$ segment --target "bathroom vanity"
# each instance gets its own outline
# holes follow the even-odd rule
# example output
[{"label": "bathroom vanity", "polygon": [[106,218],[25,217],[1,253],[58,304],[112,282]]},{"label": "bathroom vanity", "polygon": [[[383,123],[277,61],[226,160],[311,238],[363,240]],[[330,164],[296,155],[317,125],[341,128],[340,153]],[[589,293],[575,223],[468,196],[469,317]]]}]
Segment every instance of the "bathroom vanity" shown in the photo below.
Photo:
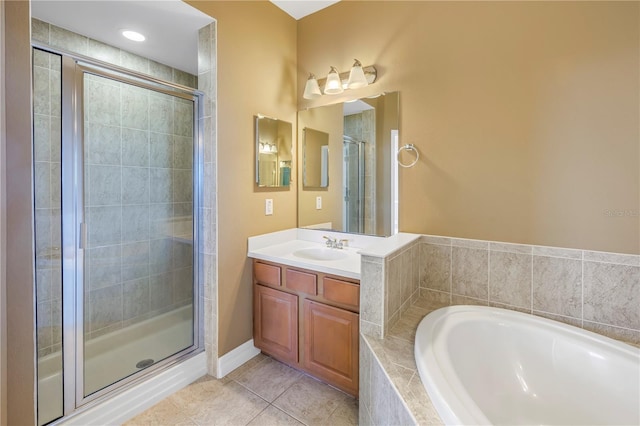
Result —
[{"label": "bathroom vanity", "polygon": [[265,353],[295,368],[306,372],[353,395],[358,396],[359,297],[360,291],[359,280],[263,260],[253,259],[254,316],[254,345]]}]

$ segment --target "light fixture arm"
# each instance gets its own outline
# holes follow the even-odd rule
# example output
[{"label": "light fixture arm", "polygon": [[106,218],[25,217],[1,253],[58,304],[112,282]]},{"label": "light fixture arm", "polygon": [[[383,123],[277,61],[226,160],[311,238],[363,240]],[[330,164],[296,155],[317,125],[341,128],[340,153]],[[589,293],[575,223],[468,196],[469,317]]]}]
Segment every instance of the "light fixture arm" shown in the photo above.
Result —
[{"label": "light fixture arm", "polygon": [[[364,67],[363,68],[364,73],[369,85],[375,82],[377,78],[377,72],[376,68],[372,65]],[[350,71],[339,73],[340,80],[345,88],[349,79]],[[318,83],[322,88],[326,82],[326,78],[322,78],[324,79],[318,80]]]}]

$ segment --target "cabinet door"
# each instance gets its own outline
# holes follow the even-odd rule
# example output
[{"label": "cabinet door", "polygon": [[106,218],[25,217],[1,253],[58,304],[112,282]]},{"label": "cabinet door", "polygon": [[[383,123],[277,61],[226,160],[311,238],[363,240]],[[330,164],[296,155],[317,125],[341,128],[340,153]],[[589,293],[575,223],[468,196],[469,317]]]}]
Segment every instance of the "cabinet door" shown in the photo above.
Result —
[{"label": "cabinet door", "polygon": [[298,296],[259,285],[254,285],[254,344],[263,351],[286,363],[298,363]]},{"label": "cabinet door", "polygon": [[303,307],[304,311],[304,333],[305,337],[303,366],[309,372],[356,396],[358,392],[358,331],[359,325],[358,314],[305,299]]}]

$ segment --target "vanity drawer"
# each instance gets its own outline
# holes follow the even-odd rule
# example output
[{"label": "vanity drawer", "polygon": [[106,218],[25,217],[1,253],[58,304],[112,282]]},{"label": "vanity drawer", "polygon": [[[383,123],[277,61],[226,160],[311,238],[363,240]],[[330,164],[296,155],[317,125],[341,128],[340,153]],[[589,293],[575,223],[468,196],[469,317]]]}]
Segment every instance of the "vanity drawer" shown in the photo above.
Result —
[{"label": "vanity drawer", "polygon": [[325,277],[323,281],[323,297],[327,300],[347,305],[350,305],[356,308],[359,308],[359,285],[352,283],[332,278]]},{"label": "vanity drawer", "polygon": [[286,268],[286,288],[297,291],[312,295],[317,295],[317,276],[314,274],[295,270]]},{"label": "vanity drawer", "polygon": [[254,262],[254,277],[257,282],[264,284],[276,286],[281,286],[281,268],[277,266],[266,264],[259,262]]}]

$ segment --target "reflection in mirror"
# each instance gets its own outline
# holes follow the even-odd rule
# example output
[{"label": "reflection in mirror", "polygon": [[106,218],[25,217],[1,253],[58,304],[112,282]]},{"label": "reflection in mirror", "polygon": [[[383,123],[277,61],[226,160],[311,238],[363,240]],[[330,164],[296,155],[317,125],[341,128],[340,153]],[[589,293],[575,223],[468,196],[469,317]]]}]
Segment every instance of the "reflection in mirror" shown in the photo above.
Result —
[{"label": "reflection in mirror", "polygon": [[303,128],[303,159],[302,163],[303,171],[303,185],[304,189],[311,189],[324,188],[328,187],[329,181],[328,169],[329,167],[329,135],[330,134],[309,128]]},{"label": "reflection in mirror", "polygon": [[256,178],[256,182],[259,187],[289,187],[291,181],[292,159],[292,124],[281,120],[260,116],[255,116]]},{"label": "reflection in mirror", "polygon": [[[399,92],[394,92],[348,102],[312,108],[298,112],[298,123],[298,136],[300,157],[305,148],[306,133],[313,129],[328,135],[328,179],[331,185],[312,188],[305,185],[298,187],[298,226],[312,228],[373,235],[388,236],[394,232],[394,211],[397,200],[392,186],[396,180],[392,177],[398,144],[399,108]],[[318,169],[322,168],[321,159],[314,165]],[[310,162],[311,158],[299,158],[299,161]],[[299,170],[299,178],[304,180],[304,172]],[[312,164],[304,164],[304,168],[312,168]]]}]

